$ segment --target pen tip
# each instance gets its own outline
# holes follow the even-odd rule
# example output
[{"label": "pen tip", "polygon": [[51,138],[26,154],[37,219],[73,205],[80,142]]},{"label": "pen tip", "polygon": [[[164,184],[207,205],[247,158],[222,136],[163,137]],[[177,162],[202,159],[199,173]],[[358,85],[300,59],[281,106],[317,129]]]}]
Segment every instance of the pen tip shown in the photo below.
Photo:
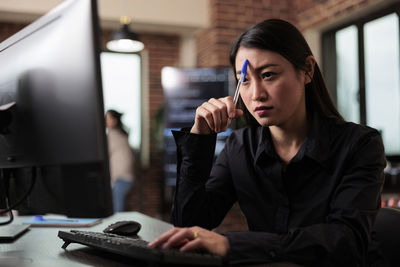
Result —
[{"label": "pen tip", "polygon": [[248,61],[247,58],[244,63],[242,68],[241,73],[246,73],[247,69]]},{"label": "pen tip", "polygon": [[241,72],[243,75],[243,80],[245,79],[247,70],[248,60],[249,59],[246,59],[243,65]]}]

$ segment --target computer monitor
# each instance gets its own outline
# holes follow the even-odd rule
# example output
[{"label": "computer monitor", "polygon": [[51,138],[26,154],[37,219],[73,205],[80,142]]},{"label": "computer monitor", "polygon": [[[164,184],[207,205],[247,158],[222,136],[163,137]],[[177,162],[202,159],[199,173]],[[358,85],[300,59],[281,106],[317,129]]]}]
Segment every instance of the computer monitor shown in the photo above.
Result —
[{"label": "computer monitor", "polygon": [[[36,184],[26,200],[17,209],[36,213],[51,213],[64,214],[71,217],[105,217],[113,214],[104,120],[104,113],[100,67],[99,27],[96,0],[67,0],[43,16],[0,44],[0,168],[3,179],[1,194],[7,189],[10,195],[10,205],[26,192],[32,176],[37,175]],[[5,199],[0,196],[0,206],[5,206]]]}]

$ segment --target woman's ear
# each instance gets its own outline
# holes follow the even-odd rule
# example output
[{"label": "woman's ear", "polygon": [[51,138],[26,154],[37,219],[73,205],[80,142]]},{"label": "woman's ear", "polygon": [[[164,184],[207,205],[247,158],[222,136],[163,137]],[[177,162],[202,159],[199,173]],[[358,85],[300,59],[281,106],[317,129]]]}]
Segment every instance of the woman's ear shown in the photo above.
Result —
[{"label": "woman's ear", "polygon": [[315,66],[316,61],[315,60],[314,56],[311,55],[306,58],[305,67],[305,73],[306,75],[305,80],[305,84],[307,84],[311,82],[313,77]]}]

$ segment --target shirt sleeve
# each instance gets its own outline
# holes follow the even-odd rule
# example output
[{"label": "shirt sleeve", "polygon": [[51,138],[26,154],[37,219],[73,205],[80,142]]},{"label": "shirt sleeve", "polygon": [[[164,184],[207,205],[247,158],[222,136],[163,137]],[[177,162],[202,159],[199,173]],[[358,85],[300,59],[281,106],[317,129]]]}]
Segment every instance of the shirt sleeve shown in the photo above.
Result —
[{"label": "shirt sleeve", "polygon": [[371,241],[371,234],[375,218],[380,206],[380,194],[384,180],[383,169],[386,163],[382,141],[378,133],[373,133],[365,136],[350,148],[350,152],[346,160],[348,164],[343,173],[343,178],[334,190],[328,213],[324,223],[290,229],[287,233],[279,234],[260,232],[234,232],[225,234],[230,244],[229,260],[233,263],[266,262],[286,261],[311,266],[367,266],[366,262],[368,250],[368,245]]},{"label": "shirt sleeve", "polygon": [[177,226],[191,226],[195,225],[209,229],[217,227],[222,221],[226,214],[232,206],[236,199],[236,195],[234,190],[226,160],[225,149],[222,150],[217,160],[219,168],[217,174],[210,174],[213,166],[216,140],[216,134],[206,135],[198,135],[183,131],[173,131],[173,133],[177,147],[177,179],[175,196],[172,211],[172,216],[173,224]]}]

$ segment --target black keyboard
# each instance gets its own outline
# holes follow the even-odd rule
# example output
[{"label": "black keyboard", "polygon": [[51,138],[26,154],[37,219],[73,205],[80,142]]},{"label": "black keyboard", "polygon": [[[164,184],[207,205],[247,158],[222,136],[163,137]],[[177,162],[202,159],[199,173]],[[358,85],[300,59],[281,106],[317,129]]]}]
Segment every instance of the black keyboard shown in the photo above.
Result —
[{"label": "black keyboard", "polygon": [[139,260],[154,263],[185,265],[210,266],[221,266],[223,262],[221,257],[207,253],[193,252],[181,252],[177,250],[167,249],[151,248],[147,246],[148,242],[138,238],[127,237],[108,233],[73,230],[72,230],[68,232],[64,231],[58,231],[58,237],[64,240],[65,244],[61,247],[64,249],[71,243],[78,243],[98,249],[105,250],[109,252],[133,258]]}]

